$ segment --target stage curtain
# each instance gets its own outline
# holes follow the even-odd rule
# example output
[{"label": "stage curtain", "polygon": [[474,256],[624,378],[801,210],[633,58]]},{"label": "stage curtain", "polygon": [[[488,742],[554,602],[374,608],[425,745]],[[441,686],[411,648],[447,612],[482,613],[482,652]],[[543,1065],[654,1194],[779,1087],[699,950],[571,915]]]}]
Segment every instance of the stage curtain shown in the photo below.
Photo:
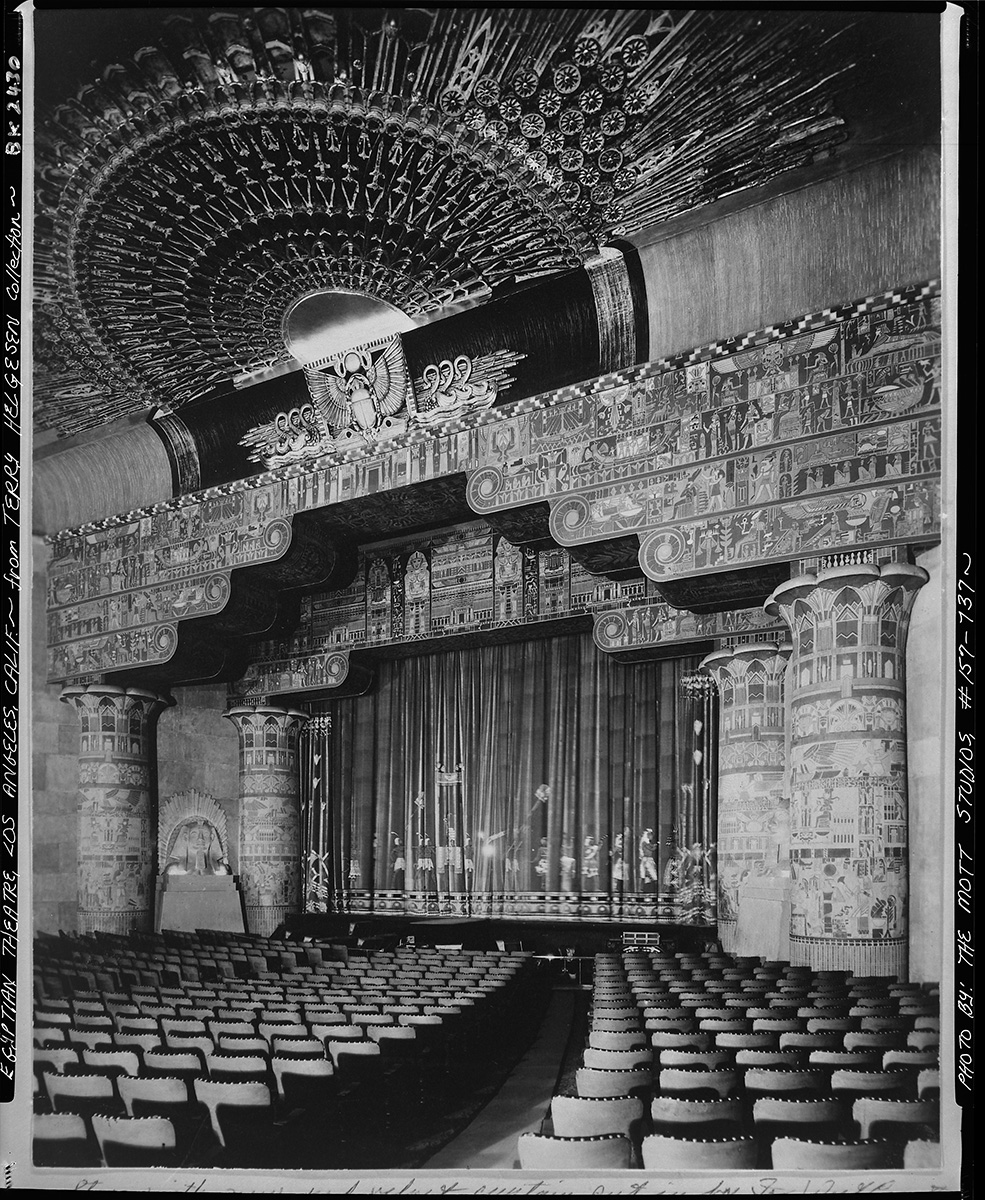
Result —
[{"label": "stage curtain", "polygon": [[715,918],[704,890],[696,903],[695,881],[708,879],[707,857],[699,871],[680,867],[697,844],[713,855],[715,819],[714,775],[694,755],[714,725],[696,734],[691,694],[681,680],[695,671],[697,658],[624,666],[598,651],[588,634],[456,650],[381,663],[373,694],[323,705],[309,727],[302,791],[308,872],[306,902],[309,911],[431,912],[464,915],[642,915],[706,924]]}]

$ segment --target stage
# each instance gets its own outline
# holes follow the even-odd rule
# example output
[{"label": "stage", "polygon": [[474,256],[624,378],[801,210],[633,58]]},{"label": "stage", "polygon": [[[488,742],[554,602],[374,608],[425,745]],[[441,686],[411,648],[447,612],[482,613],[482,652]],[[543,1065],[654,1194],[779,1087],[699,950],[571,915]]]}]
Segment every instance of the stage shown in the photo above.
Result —
[{"label": "stage", "polygon": [[411,940],[418,946],[458,945],[467,950],[495,950],[501,941],[507,949],[522,949],[540,955],[585,957],[610,950],[638,946],[676,951],[701,951],[716,942],[716,926],[647,921],[617,916],[569,919],[545,916],[523,918],[503,917],[424,916],[413,914],[337,913],[304,913],[285,921],[286,936],[328,941],[355,947],[386,949]]}]

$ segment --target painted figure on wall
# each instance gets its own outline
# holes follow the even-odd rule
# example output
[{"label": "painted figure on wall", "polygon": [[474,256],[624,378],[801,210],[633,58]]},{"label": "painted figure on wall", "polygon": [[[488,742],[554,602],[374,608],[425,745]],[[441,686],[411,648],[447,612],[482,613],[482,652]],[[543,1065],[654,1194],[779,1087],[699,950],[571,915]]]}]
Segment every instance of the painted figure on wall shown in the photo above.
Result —
[{"label": "painted figure on wall", "polygon": [[389,890],[400,890],[404,888],[406,864],[406,854],[402,839],[397,834],[392,834],[389,858],[389,875],[388,884]]},{"label": "painted figure on wall", "polygon": [[648,827],[644,830],[639,842],[639,872],[641,889],[646,890],[660,882],[656,860],[657,843],[654,839],[653,829]]},{"label": "painted figure on wall", "polygon": [[596,838],[591,835],[587,835],[584,841],[582,863],[582,884],[583,890],[593,892],[599,889],[600,847]]},{"label": "painted figure on wall", "polygon": [[631,879],[631,868],[626,856],[626,849],[629,845],[631,837],[631,831],[627,826],[623,832],[615,836],[611,853],[612,860],[611,875],[613,889],[621,894],[625,889],[625,884]]}]

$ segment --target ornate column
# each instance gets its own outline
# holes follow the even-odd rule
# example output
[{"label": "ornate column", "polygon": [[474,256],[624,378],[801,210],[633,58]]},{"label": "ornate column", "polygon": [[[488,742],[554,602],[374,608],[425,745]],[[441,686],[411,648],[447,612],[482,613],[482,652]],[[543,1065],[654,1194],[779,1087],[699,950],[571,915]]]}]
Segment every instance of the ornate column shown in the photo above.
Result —
[{"label": "ornate column", "polygon": [[299,710],[270,707],[236,707],[223,714],[236,726],[240,740],[240,838],[239,867],[249,931],[269,936],[288,915],[300,911],[301,891],[301,855],[298,745],[300,732],[309,716]]},{"label": "ornate column", "polygon": [[785,739],[784,675],[792,647],[790,643],[746,645],[715,651],[699,664],[716,681],[719,697],[719,764],[717,840],[718,860],[718,921],[720,942],[726,951],[776,958],[778,949],[770,935],[770,921],[750,922],[749,934],[763,944],[737,949],[739,915],[747,894],[789,879],[789,799],[784,795]]},{"label": "ornate column", "polygon": [[80,933],[99,931],[118,933],[151,930],[153,919],[156,827],[157,816],[153,793],[156,773],[155,738],[157,717],[174,701],[151,692],[99,684],[67,687],[61,694],[62,701],[74,704],[81,720],[79,764],[78,929]]},{"label": "ornate column", "polygon": [[766,604],[767,613],[784,616],[793,637],[789,690],[792,901],[790,957],[794,964],[907,978],[907,789],[905,721],[905,640],[914,594],[929,577],[923,569],[901,563],[838,565],[793,579],[775,589]]}]

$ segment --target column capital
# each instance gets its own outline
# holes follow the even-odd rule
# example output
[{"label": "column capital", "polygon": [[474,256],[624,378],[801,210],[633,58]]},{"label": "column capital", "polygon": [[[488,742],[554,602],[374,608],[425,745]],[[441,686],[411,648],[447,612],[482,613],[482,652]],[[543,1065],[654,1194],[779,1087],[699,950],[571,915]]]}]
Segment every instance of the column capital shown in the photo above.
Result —
[{"label": "column capital", "polygon": [[774,675],[782,675],[793,648],[792,643],[788,641],[778,643],[758,643],[725,648],[712,652],[703,659],[698,669],[714,676],[728,672],[734,675],[745,672],[749,665],[755,662],[760,663],[766,671]]},{"label": "column capital", "polygon": [[272,717],[283,720],[286,724],[291,719],[304,723],[310,719],[310,714],[298,709],[284,707],[264,705],[255,707],[247,706],[239,706],[229,709],[221,715],[235,724],[242,722],[248,722],[252,716],[262,720]]},{"label": "column capital", "polygon": [[80,713],[96,708],[103,700],[108,699],[114,702],[121,712],[145,707],[148,718],[175,704],[175,699],[171,696],[158,694],[145,689],[129,688],[106,684],[92,684],[90,685],[71,685],[62,689],[59,698],[62,702],[74,704]]},{"label": "column capital", "polygon": [[779,585],[766,600],[764,607],[769,616],[785,616],[793,604],[800,599],[823,602],[823,598],[847,588],[855,588],[862,596],[874,585],[881,585],[881,589],[870,597],[876,605],[898,589],[911,596],[930,578],[925,568],[903,563],[887,563],[882,565],[868,564],[855,564],[836,566],[823,569],[814,574],[801,575]]}]

